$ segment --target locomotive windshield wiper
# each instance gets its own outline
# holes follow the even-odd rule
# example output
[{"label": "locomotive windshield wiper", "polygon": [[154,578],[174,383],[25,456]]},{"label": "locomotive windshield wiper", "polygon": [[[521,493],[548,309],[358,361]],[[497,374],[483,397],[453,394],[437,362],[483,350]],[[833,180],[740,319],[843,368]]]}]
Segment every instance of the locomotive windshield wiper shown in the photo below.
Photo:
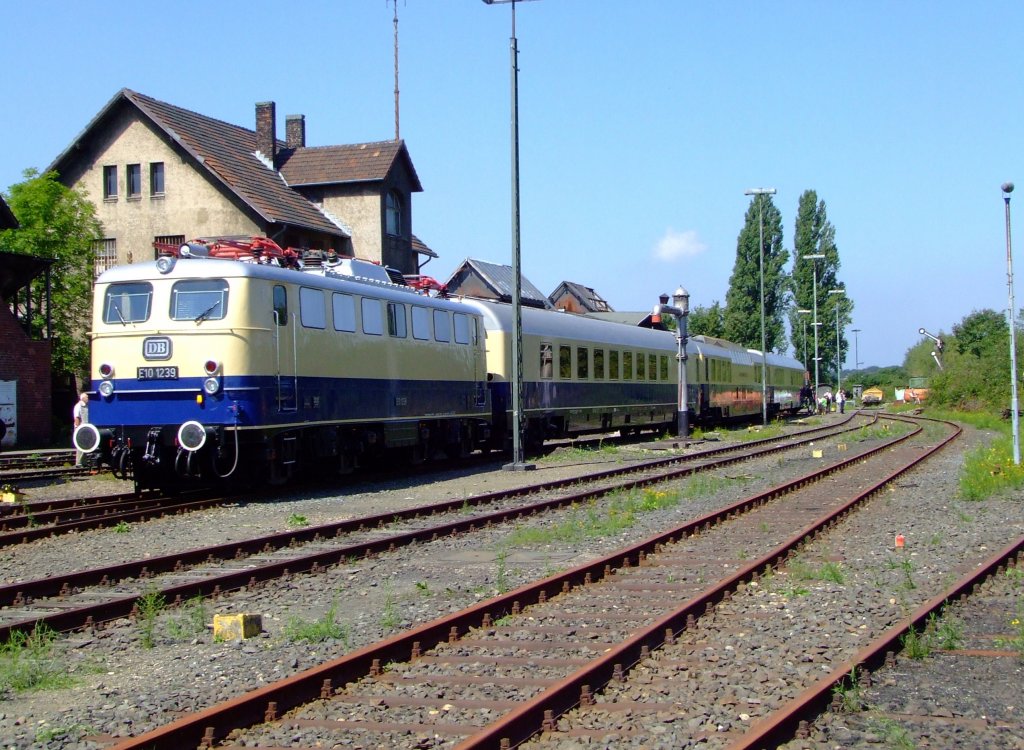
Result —
[{"label": "locomotive windshield wiper", "polygon": [[205,320],[214,310],[220,304],[220,300],[218,300],[215,302],[203,312],[198,315],[194,320],[198,324]]},{"label": "locomotive windshield wiper", "polygon": [[123,326],[127,327],[127,322],[116,303],[112,303],[112,307]]}]

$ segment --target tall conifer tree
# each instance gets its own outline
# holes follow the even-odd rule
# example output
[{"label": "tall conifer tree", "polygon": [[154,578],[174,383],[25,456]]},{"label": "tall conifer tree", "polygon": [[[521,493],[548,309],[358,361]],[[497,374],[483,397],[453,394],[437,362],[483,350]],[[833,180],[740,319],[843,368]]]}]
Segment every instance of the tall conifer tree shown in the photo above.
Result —
[{"label": "tall conifer tree", "polygon": [[737,240],[737,254],[726,297],[724,332],[726,338],[747,347],[761,350],[760,270],[761,254],[759,249],[761,211],[763,208],[763,244],[765,336],[766,350],[780,352],[786,349],[786,340],[783,315],[786,306],[788,281],[784,269],[790,254],[783,247],[783,234],[781,216],[770,195],[754,195],[746,214],[744,226]]}]

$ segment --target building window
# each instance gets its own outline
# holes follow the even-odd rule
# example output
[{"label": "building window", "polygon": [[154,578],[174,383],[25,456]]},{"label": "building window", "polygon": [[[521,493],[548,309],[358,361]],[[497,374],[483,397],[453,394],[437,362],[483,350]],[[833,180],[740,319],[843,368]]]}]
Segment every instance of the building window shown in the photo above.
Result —
[{"label": "building window", "polygon": [[105,200],[116,200],[118,195],[117,166],[103,166],[103,196]]},{"label": "building window", "polygon": [[158,259],[162,253],[166,253],[177,252],[180,247],[185,243],[185,235],[163,235],[154,237],[154,259]]},{"label": "building window", "polygon": [[127,189],[127,198],[140,198],[142,189],[141,180],[141,164],[128,164],[126,175]]},{"label": "building window", "polygon": [[401,198],[397,191],[391,189],[386,196],[386,209],[385,213],[386,221],[386,234],[392,236],[401,236],[402,232],[401,218],[402,208],[402,203]]},{"label": "building window", "polygon": [[93,246],[95,260],[94,263],[94,276],[97,277],[104,271],[117,265],[117,256],[116,239],[110,238],[106,238],[94,241]]},{"label": "building window", "polygon": [[150,164],[150,192],[151,196],[163,196],[165,191],[164,172],[164,163],[160,162],[154,162]]}]

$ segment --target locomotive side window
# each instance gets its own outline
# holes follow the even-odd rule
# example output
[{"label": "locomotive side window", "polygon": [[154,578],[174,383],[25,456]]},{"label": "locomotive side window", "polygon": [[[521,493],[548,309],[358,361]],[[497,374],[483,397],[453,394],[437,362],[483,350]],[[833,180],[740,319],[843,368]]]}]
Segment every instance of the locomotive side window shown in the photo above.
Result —
[{"label": "locomotive side window", "polygon": [[170,299],[170,318],[177,321],[190,320],[200,323],[206,320],[217,320],[225,318],[228,301],[228,285],[225,279],[196,279],[176,282],[172,288]]},{"label": "locomotive side window", "polygon": [[356,326],[355,299],[351,295],[338,293],[334,293],[332,297],[333,314],[334,322],[334,329],[338,331],[351,332],[356,332]]},{"label": "locomotive side window", "polygon": [[633,380],[633,352],[627,351],[623,353],[623,374],[622,376],[623,380]]},{"label": "locomotive side window", "polygon": [[387,305],[388,329],[389,335],[396,337],[403,338],[407,338],[407,329],[406,308],[405,304],[389,302]]},{"label": "locomotive side window", "polygon": [[595,348],[593,354],[593,361],[594,379],[604,379],[605,375],[605,366],[604,355],[605,353],[603,349]]},{"label": "locomotive side window", "polygon": [[304,287],[300,287],[299,293],[300,311],[300,319],[303,326],[309,328],[326,329],[326,321],[325,300],[323,291]]},{"label": "locomotive side window", "polygon": [[613,380],[617,380],[620,378],[619,359],[619,350],[609,350],[609,372],[608,377]]},{"label": "locomotive side window", "polygon": [[636,380],[642,380],[646,379],[645,357],[644,357],[643,353],[637,353],[636,358]]},{"label": "locomotive side window", "polygon": [[381,301],[377,299],[369,298],[361,298],[362,325],[363,332],[370,335],[383,335],[384,328]]},{"label": "locomotive side window", "polygon": [[661,355],[659,362],[659,378],[664,381],[667,381],[669,376],[669,372],[668,355]]},{"label": "locomotive side window", "polygon": [[447,343],[451,341],[450,319],[446,310],[433,310],[434,334],[435,341]]},{"label": "locomotive side window", "polygon": [[571,347],[563,345],[559,347],[559,378],[565,380],[570,380],[572,375],[571,352]]},{"label": "locomotive side window", "polygon": [[470,344],[470,333],[469,316],[462,313],[456,313],[453,315],[454,325],[454,334],[455,342],[461,344]]},{"label": "locomotive side window", "polygon": [[583,380],[589,379],[589,349],[585,347],[577,347],[577,378]]},{"label": "locomotive side window", "polygon": [[543,342],[540,346],[540,379],[553,379],[553,351],[551,343]]},{"label": "locomotive side window", "polygon": [[278,326],[285,326],[288,322],[287,295],[286,290],[284,286],[276,285],[273,289],[273,309],[275,320]]},{"label": "locomotive side window", "polygon": [[123,325],[130,323],[147,321],[149,317],[152,298],[152,285],[147,282],[136,282],[132,283],[111,284],[106,291],[103,310],[103,322],[109,324],[119,323]]},{"label": "locomotive side window", "polygon": [[423,340],[429,340],[431,337],[430,324],[430,315],[428,309],[420,306],[412,306],[412,331],[414,339]]}]

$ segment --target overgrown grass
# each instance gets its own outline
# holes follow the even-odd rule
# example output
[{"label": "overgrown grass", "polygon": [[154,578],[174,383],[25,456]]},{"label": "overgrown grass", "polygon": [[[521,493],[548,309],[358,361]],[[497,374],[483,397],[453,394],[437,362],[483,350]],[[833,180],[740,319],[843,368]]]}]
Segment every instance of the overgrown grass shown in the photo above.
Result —
[{"label": "overgrown grass", "polygon": [[138,624],[141,634],[142,647],[149,649],[154,647],[157,621],[159,615],[165,608],[165,599],[162,593],[154,589],[149,589],[137,600],[138,614]]},{"label": "overgrown grass", "polygon": [[186,640],[198,637],[206,632],[209,616],[207,610],[206,603],[202,597],[197,595],[188,600],[166,624],[169,635],[176,640]]},{"label": "overgrown grass", "polygon": [[62,663],[55,654],[54,643],[58,634],[46,625],[37,625],[29,635],[16,630],[5,643],[0,644],[0,692],[22,692],[32,690],[67,688],[75,685],[75,678],[70,672],[66,664]]},{"label": "overgrown grass", "polygon": [[1014,465],[1012,455],[1012,436],[1003,436],[995,439],[988,445],[977,448],[967,453],[960,477],[960,494],[965,500],[978,501],[1007,490],[1015,490],[1024,486],[1024,465]]},{"label": "overgrown grass", "polygon": [[291,527],[304,527],[309,525],[309,521],[307,517],[303,515],[295,513],[292,513],[287,520],[287,525]]},{"label": "overgrown grass", "polygon": [[835,562],[827,561],[817,568],[799,560],[787,565],[788,573],[793,580],[800,581],[816,580],[832,582],[838,584],[842,584],[845,577],[841,565]]},{"label": "overgrown grass", "polygon": [[552,452],[537,458],[537,463],[558,463],[573,460],[590,460],[599,455],[616,455],[620,453],[620,447],[613,443],[607,443],[600,441],[596,447],[573,445]]},{"label": "overgrown grass", "polygon": [[839,696],[840,700],[840,707],[843,712],[850,713],[855,713],[860,711],[865,707],[865,703],[863,695],[863,689],[860,683],[857,668],[853,667],[850,672],[849,677],[833,687],[833,694]]},{"label": "overgrown grass", "polygon": [[638,514],[675,506],[681,500],[679,492],[647,489],[612,495],[608,507],[602,511],[593,501],[585,507],[575,506],[570,510],[568,519],[552,526],[538,527],[517,527],[506,540],[505,547],[534,546],[555,543],[572,543],[587,539],[610,536],[629,528],[636,523]]},{"label": "overgrown grass", "polygon": [[350,644],[350,630],[347,624],[338,622],[337,617],[338,604],[335,600],[325,614],[317,620],[309,621],[296,617],[291,618],[285,626],[283,633],[286,639],[292,642],[302,641],[313,643],[320,643],[330,640],[340,640],[347,650]]}]

